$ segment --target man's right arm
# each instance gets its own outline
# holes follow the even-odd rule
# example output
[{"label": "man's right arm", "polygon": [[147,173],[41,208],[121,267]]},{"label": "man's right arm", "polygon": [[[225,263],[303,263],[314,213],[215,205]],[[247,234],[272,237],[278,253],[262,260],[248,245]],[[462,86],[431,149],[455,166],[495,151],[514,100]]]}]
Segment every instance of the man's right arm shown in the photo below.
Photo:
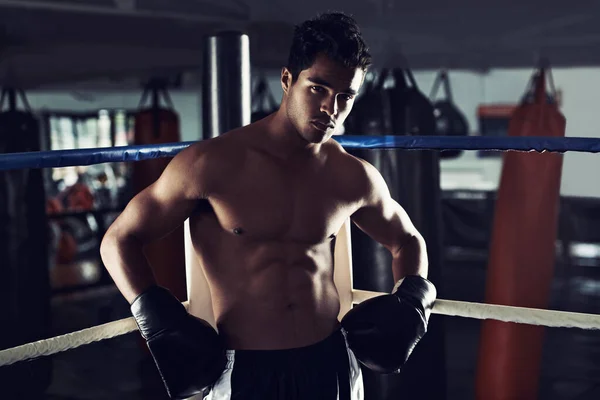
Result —
[{"label": "man's right arm", "polygon": [[[157,181],[135,196],[107,232],[101,246],[102,259],[118,288],[131,305],[131,312],[152,355],[168,394],[171,399],[186,399],[199,393],[204,393],[220,376],[226,364],[225,349],[218,334],[210,324],[189,314],[180,301],[165,288],[157,285],[148,262],[143,252],[144,246],[166,235],[185,222],[196,206],[198,199],[207,197],[212,184],[208,166],[208,154],[203,143],[199,143],[184,150],[171,161]],[[210,153],[210,159],[219,158],[218,154]]]},{"label": "man's right arm", "polygon": [[161,238],[183,224],[193,211],[199,198],[205,196],[209,189],[210,180],[206,172],[206,158],[203,144],[197,143],[183,150],[169,163],[158,180],[135,196],[106,232],[101,245],[100,251],[103,262],[119,290],[130,304],[137,296],[156,283],[153,273],[143,251],[145,245]]}]

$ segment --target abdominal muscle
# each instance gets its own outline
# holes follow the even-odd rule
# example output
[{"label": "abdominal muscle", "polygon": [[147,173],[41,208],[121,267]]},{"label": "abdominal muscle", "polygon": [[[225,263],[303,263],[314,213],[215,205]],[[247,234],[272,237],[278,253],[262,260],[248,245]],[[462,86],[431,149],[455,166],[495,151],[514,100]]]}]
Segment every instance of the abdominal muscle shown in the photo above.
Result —
[{"label": "abdominal muscle", "polygon": [[[339,296],[333,280],[333,259],[330,242],[308,247],[282,243],[256,245],[226,246],[228,250],[220,251],[213,246],[209,251],[199,251],[211,290],[213,309],[219,333],[229,349],[248,349],[265,350],[295,348],[311,345],[329,336],[338,326],[337,318],[340,307]],[[215,256],[211,261],[210,252]]]}]

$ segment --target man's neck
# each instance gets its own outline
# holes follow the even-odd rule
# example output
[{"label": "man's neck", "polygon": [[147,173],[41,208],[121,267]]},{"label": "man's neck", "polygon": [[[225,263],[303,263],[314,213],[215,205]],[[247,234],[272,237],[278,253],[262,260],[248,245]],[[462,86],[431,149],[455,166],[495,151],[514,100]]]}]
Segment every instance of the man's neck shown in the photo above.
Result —
[{"label": "man's neck", "polygon": [[269,117],[269,120],[265,121],[267,129],[265,131],[268,137],[270,143],[281,156],[288,157],[296,155],[314,156],[320,151],[321,145],[307,142],[298,132],[285,114],[285,110],[281,109]]}]

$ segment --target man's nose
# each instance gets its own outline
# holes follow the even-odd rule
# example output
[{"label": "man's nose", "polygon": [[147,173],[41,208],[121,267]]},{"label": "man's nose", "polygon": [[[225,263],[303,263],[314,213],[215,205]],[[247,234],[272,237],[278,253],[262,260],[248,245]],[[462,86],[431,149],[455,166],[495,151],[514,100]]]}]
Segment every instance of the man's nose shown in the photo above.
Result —
[{"label": "man's nose", "polygon": [[330,116],[336,115],[338,110],[337,97],[335,96],[329,96],[322,102],[321,107],[321,112],[323,112]]}]

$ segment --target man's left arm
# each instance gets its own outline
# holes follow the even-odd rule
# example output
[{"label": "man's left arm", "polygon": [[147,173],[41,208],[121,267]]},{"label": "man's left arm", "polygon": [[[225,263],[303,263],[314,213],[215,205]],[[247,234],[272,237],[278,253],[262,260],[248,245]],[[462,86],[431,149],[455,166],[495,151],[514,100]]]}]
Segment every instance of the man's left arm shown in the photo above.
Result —
[{"label": "man's left arm", "polygon": [[364,199],[361,205],[351,218],[354,223],[369,236],[389,250],[393,256],[392,268],[394,279],[396,283],[391,293],[364,301],[348,312],[342,320],[348,342],[358,360],[372,370],[383,373],[398,373],[407,361],[415,347],[426,332],[429,318],[437,293],[434,285],[427,280],[428,260],[425,242],[413,224],[405,211],[391,196],[383,178],[373,166],[365,163]]},{"label": "man's left arm", "polygon": [[415,227],[405,210],[391,196],[388,188],[383,178],[375,168],[367,165],[366,170],[366,181],[362,206],[351,216],[352,221],[369,236],[390,251],[393,257],[392,268],[395,283],[408,275],[416,275],[427,279],[428,269],[428,260],[425,240]]}]

